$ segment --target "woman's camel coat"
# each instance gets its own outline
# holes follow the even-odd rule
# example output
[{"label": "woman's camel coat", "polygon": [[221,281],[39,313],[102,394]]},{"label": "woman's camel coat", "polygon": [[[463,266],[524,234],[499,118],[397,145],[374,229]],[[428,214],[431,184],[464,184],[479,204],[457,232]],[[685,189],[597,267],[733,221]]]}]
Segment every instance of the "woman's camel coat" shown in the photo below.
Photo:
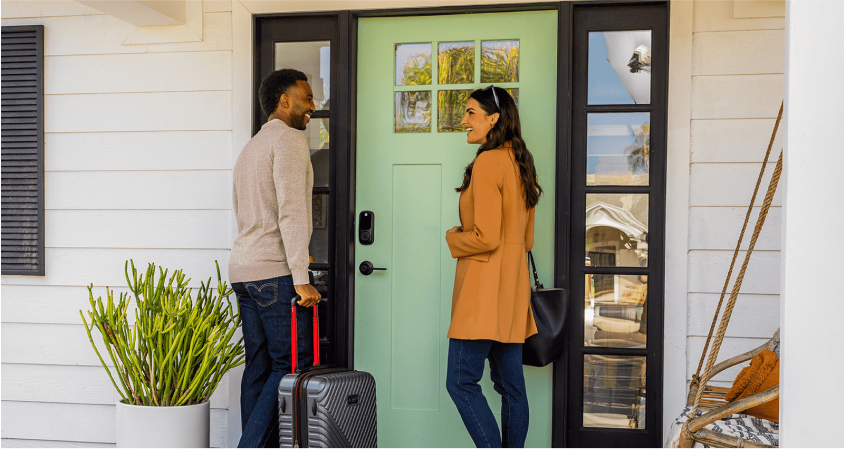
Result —
[{"label": "woman's camel coat", "polygon": [[525,339],[537,332],[530,304],[530,284],[526,256],[534,242],[534,208],[527,209],[517,164],[509,146],[482,152],[475,160],[470,185],[460,196],[459,207],[462,232],[448,233],[446,238],[451,254],[457,261],[449,338],[472,340],[485,339],[508,343],[523,343]]}]

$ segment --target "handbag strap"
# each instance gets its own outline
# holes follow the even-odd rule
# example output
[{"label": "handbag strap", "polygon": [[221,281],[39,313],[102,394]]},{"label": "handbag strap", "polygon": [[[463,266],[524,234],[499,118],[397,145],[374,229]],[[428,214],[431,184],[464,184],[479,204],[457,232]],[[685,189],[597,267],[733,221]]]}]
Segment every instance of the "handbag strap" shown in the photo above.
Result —
[{"label": "handbag strap", "polygon": [[541,289],[545,287],[540,283],[536,269],[535,264],[535,262],[531,251],[528,251],[527,256],[528,254],[529,263],[531,267],[533,274],[535,285],[538,289]]}]

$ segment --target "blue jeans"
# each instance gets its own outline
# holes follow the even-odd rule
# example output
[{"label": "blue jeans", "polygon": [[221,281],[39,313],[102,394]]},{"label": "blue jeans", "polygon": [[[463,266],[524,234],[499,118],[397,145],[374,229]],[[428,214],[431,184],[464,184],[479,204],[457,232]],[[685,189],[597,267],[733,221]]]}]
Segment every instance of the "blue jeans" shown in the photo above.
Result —
[{"label": "blue jeans", "polygon": [[[245,366],[241,387],[241,407],[242,435],[237,447],[278,447],[278,387],[282,377],[291,372],[291,298],[296,295],[291,275],[271,279],[232,284],[240,306],[245,352]],[[298,366],[303,367],[313,364],[312,310],[297,306]]]},{"label": "blue jeans", "polygon": [[[488,340],[468,340],[450,339],[449,349],[446,387],[461,416],[464,424],[477,447],[523,447],[527,435],[529,420],[529,411],[522,364],[522,343],[504,343]],[[492,380],[496,390],[502,397],[501,417],[502,429],[501,434],[494,416],[478,383],[482,377],[486,358],[489,359]]]}]

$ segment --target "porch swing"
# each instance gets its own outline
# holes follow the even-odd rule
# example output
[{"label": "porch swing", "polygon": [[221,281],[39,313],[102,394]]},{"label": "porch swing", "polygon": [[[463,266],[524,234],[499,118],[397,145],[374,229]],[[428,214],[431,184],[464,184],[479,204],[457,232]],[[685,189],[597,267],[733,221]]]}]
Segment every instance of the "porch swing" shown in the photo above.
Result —
[{"label": "porch swing", "polygon": [[[765,391],[757,392],[765,382],[757,381],[754,385],[757,389],[749,395],[741,394],[735,399],[736,394],[731,389],[708,385],[709,381],[718,373],[759,356],[767,357],[766,349],[777,355],[769,357],[778,364],[779,352],[779,330],[764,344],[748,352],[715,364],[751,256],[775,194],[782,170],[782,151],[779,157],[743,262],[734,284],[716,332],[715,328],[747,227],[783,113],[783,106],[781,105],[769,144],[732,260],[696,373],[692,379],[685,409],[672,425],[668,443],[674,447],[694,447],[696,443],[711,447],[779,447],[779,424],[775,422],[742,414],[746,410],[779,401],[779,383]],[[752,365],[743,381],[749,379],[751,367],[759,368],[760,364]],[[705,359],[706,365],[702,377],[701,372]],[[707,357],[710,341],[712,346]]]}]

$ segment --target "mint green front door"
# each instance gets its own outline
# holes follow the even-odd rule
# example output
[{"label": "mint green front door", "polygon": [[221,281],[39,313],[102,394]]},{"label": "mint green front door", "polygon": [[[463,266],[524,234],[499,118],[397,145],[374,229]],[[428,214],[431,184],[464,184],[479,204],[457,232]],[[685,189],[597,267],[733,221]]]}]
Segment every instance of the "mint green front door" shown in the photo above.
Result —
[{"label": "mint green front door", "polygon": [[[443,239],[446,230],[459,224],[457,188],[461,183],[464,168],[473,158],[478,146],[466,144],[466,136],[459,124],[469,91],[492,83],[517,95],[524,137],[535,158],[539,179],[545,191],[537,208],[535,256],[546,285],[552,283],[556,121],[557,11],[413,17],[363,18],[359,21],[358,50],[356,217],[364,210],[375,213],[374,243],[363,246],[356,237],[356,266],[367,260],[382,270],[366,276],[356,271],[354,368],[372,373],[377,381],[378,444],[382,447],[469,447],[474,446],[445,388],[451,303],[455,264]],[[531,415],[527,446],[547,447],[551,446],[552,368],[525,368]],[[487,367],[482,384],[494,414],[500,416],[500,397],[492,388]]]}]

